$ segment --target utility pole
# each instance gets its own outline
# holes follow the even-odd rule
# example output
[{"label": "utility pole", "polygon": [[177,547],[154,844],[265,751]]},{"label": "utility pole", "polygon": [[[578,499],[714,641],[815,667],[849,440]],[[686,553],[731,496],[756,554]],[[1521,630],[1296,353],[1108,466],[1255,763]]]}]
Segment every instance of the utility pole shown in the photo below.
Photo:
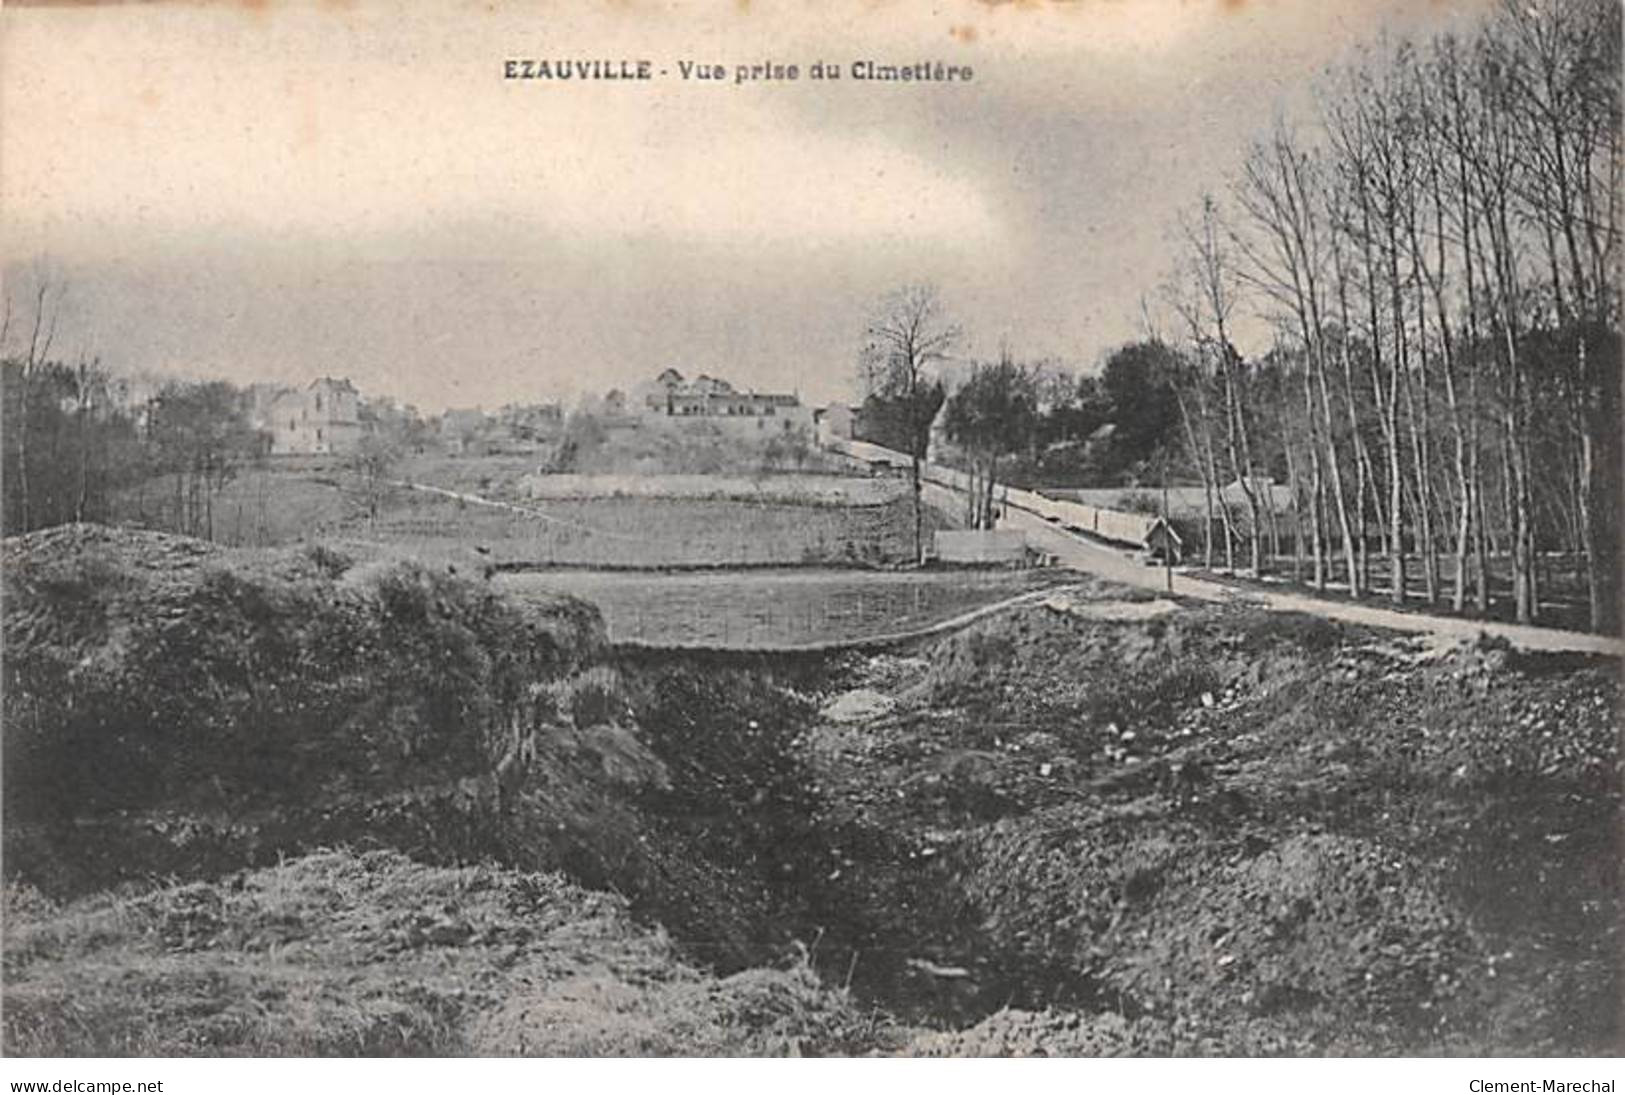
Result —
[{"label": "utility pole", "polygon": [[1169,513],[1168,482],[1168,457],[1165,447],[1160,455],[1159,464],[1162,497],[1163,547],[1166,589],[1170,594],[1173,590],[1172,559],[1173,550],[1172,529]]}]

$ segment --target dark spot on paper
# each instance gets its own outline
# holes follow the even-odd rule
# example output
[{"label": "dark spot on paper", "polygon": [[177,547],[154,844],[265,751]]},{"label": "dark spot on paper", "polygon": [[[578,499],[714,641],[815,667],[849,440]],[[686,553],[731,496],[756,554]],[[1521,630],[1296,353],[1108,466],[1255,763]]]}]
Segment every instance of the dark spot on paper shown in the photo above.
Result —
[{"label": "dark spot on paper", "polygon": [[972,44],[977,38],[977,32],[974,26],[966,24],[951,26],[948,34],[963,44]]}]

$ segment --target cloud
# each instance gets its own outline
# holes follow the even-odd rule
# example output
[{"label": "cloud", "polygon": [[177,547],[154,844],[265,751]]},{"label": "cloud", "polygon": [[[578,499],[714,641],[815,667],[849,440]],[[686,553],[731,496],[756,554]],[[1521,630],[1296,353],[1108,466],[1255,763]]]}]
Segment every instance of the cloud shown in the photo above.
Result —
[{"label": "cloud", "polygon": [[[771,388],[849,375],[857,317],[873,296],[905,280],[937,280],[978,345],[1089,360],[1134,332],[1139,303],[1171,261],[1164,225],[1203,188],[1221,189],[1250,137],[1354,42],[1469,17],[1491,0],[1357,0],[1330,6],[1311,0],[1083,0],[990,4],[977,0],[768,0],[703,6],[648,0],[331,6],[282,0],[250,12],[230,5],[71,5],[10,10],[0,42],[0,198],[12,257],[45,250],[68,265],[81,303],[70,338],[96,331],[124,367],[211,360],[241,379],[342,371],[425,402],[495,399],[538,380],[618,384],[675,355]],[[977,69],[970,85],[696,84],[676,78],[677,62],[855,61],[903,64],[936,59]],[[505,58],[646,59],[669,74],[644,85],[503,81]]]},{"label": "cloud", "polygon": [[[502,222],[516,239],[642,237],[709,246],[843,245],[854,240],[985,249],[1001,233],[997,211],[962,165],[867,136],[799,131],[772,110],[771,95],[822,95],[806,84],[762,89],[687,85],[674,76],[682,45],[664,44],[654,61],[670,73],[646,86],[511,84],[500,79],[501,61],[524,39],[488,25],[428,56],[404,56],[374,22],[346,29],[278,14],[269,30],[232,36],[221,29],[240,16],[220,11],[146,11],[141,19],[106,10],[65,39],[49,37],[76,19],[72,12],[33,13],[9,31],[3,196],[16,239],[61,248],[135,247],[222,231],[236,237],[305,235],[341,239],[409,232],[453,220]],[[625,27],[610,22],[594,30],[566,27],[570,40],[543,55],[644,55]],[[189,39],[201,47],[183,58],[174,49]],[[689,55],[717,56],[713,40]],[[425,49],[424,28],[406,41]]]},{"label": "cloud", "polygon": [[534,174],[536,205],[510,193],[515,211],[532,210],[551,226],[583,235],[630,235],[736,246],[761,245],[933,244],[982,250],[998,241],[998,218],[972,180],[956,175],[951,164],[933,163],[877,138],[756,130],[713,145],[679,140],[634,166],[626,164],[614,148],[598,145],[580,151],[555,169],[543,167]]}]

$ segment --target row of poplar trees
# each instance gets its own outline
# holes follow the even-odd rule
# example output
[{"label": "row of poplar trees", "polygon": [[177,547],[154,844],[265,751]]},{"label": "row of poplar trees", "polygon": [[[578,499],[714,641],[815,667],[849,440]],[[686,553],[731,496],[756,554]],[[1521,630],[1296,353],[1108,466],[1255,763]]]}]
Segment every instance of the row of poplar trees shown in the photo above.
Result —
[{"label": "row of poplar trees", "polygon": [[[1277,124],[1252,143],[1226,193],[1208,196],[1180,222],[1178,263],[1164,294],[1179,322],[1175,370],[1185,456],[1222,507],[1235,505],[1237,537],[1247,539],[1254,568],[1264,569],[1271,504],[1262,485],[1266,471],[1284,461],[1296,498],[1296,534],[1319,586],[1340,583],[1355,595],[1416,596],[1488,612],[1492,580],[1509,572],[1517,620],[1539,618],[1542,582],[1557,552],[1585,587],[1593,629],[1614,627],[1619,540],[1621,7],[1616,0],[1526,0],[1501,8],[1476,29],[1375,48],[1322,82],[1310,116]],[[1234,350],[1232,330],[1257,316],[1274,328],[1274,351],[1250,363]]]}]

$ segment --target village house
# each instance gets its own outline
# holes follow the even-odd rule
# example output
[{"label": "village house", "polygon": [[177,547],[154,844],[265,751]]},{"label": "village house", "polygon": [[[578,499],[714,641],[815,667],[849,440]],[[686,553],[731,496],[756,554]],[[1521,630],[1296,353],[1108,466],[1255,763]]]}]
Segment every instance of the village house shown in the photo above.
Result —
[{"label": "village house", "polygon": [[563,408],[558,402],[538,404],[524,404],[510,403],[498,409],[495,419],[506,430],[511,440],[519,444],[552,441],[563,431],[565,418]]},{"label": "village house", "polygon": [[361,417],[361,398],[349,380],[322,377],[301,389],[275,385],[254,385],[249,392],[249,418],[252,425],[270,436],[269,450],[272,455],[342,454],[356,451],[365,432]]},{"label": "village house", "polygon": [[492,420],[480,408],[452,408],[445,411],[440,417],[437,424],[438,437],[446,452],[454,454],[483,453],[488,451],[498,432]]},{"label": "village house", "polygon": [[832,440],[853,440],[856,424],[856,411],[848,404],[832,403],[815,412],[816,433],[820,444],[826,444]]}]

